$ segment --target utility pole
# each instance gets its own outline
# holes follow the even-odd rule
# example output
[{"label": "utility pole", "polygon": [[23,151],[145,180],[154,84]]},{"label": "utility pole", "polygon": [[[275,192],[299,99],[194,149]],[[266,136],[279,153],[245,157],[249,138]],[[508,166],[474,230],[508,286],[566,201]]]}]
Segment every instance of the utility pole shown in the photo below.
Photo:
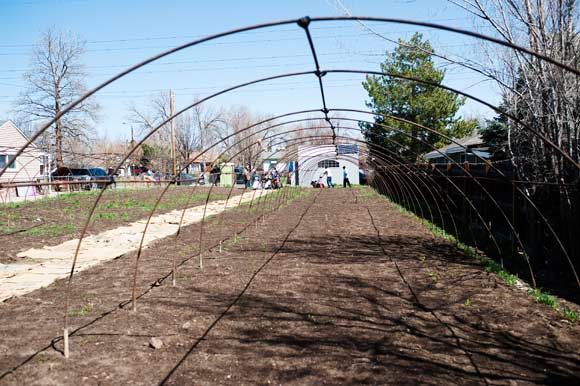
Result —
[{"label": "utility pole", "polygon": [[[129,172],[129,176],[133,176],[134,170],[133,170],[136,163],[135,156],[131,156],[129,161],[130,163],[128,170]],[[131,124],[131,133],[130,150],[134,150],[135,144],[133,127]]]},{"label": "utility pole", "polygon": [[171,119],[170,123],[171,131],[171,152],[173,167],[173,174],[175,177],[177,173],[176,156],[176,148],[174,120],[173,115],[174,115],[173,100],[173,94],[171,90],[169,91],[170,95],[170,113]]}]

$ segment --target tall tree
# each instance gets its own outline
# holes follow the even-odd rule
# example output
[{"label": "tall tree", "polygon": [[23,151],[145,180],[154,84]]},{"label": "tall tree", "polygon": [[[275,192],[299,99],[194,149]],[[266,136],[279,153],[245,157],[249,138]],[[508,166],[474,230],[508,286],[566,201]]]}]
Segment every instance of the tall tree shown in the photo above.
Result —
[{"label": "tall tree", "polygon": [[[570,155],[574,161],[580,162],[580,148],[578,144],[580,136],[580,107],[579,76],[527,53],[482,42],[481,52],[486,56],[483,65],[495,74],[502,91],[504,111],[533,128]],[[475,16],[478,25],[487,34],[492,34],[510,43],[525,47],[538,53],[547,56],[576,69],[580,68],[580,40],[578,36],[578,20],[580,13],[577,0],[535,0],[448,0]],[[504,117],[502,124],[506,131],[508,154],[520,178],[532,181],[578,181],[580,175],[574,166],[564,160],[562,156],[544,141],[514,120]],[[502,127],[495,125],[493,129],[500,132]]]},{"label": "tall tree", "polygon": [[[235,106],[230,109],[226,116],[226,125],[220,135],[225,146],[232,147],[229,151],[228,157],[233,157],[234,162],[250,171],[258,168],[266,150],[271,147],[274,140],[265,137],[270,136],[275,130],[266,128],[276,123],[272,121],[262,124],[256,124],[268,118],[254,113],[244,106]],[[245,130],[227,139],[226,137],[241,130]]]},{"label": "tall tree", "polygon": [[[370,100],[365,103],[376,114],[374,124],[360,123],[367,140],[374,144],[382,146],[398,153],[404,159],[410,162],[414,161],[418,155],[432,150],[428,144],[434,145],[441,141],[439,136],[410,124],[380,115],[389,115],[417,123],[443,133],[452,135],[449,128],[456,120],[455,115],[464,102],[464,99],[451,92],[435,86],[392,77],[387,75],[367,76],[363,86],[368,93]],[[422,34],[416,32],[409,41],[399,40],[399,46],[391,53],[387,53],[387,58],[381,65],[382,72],[421,79],[437,85],[443,81],[446,72],[436,68],[432,58],[433,49],[428,41],[424,40]],[[391,129],[397,129],[409,134],[411,138]],[[420,137],[427,145],[412,138]],[[393,143],[389,139],[404,145],[402,147]]]},{"label": "tall tree", "polygon": [[[84,83],[86,75],[81,60],[84,53],[84,43],[78,36],[50,29],[43,34],[33,51],[31,66],[24,76],[28,86],[26,90],[20,96],[17,109],[18,114],[29,117],[30,121],[47,121],[56,119],[61,112],[69,105],[83,95],[86,90]],[[49,141],[48,146],[54,151],[57,168],[65,165],[64,154],[66,149],[82,143],[86,143],[91,137],[90,132],[91,126],[97,118],[98,105],[90,99],[76,106],[65,115],[57,119],[51,129],[50,135],[44,138]]]},{"label": "tall tree", "polygon": [[[188,147],[186,138],[190,139],[191,149],[202,151],[215,144],[219,139],[220,135],[226,123],[226,119],[221,109],[216,110],[208,106],[198,104],[192,109],[191,116],[191,121],[194,125],[196,131],[192,132],[185,130],[181,130],[177,132],[180,133],[181,139],[178,138],[179,151],[184,152]],[[201,156],[202,168],[205,169],[207,159],[209,155],[205,154]]]},{"label": "tall tree", "polygon": [[[221,109],[214,109],[210,106],[199,104],[188,111],[174,118],[175,139],[177,162],[180,167],[188,164],[194,151],[201,151],[212,145],[218,139],[225,121]],[[145,108],[130,107],[129,120],[138,125],[139,135],[144,135],[164,121],[170,119],[170,98],[169,93],[161,93],[150,100]],[[171,137],[170,124],[166,123],[148,141],[150,147],[156,149],[154,155],[157,166],[168,170],[168,164],[171,160]],[[210,155],[205,154],[199,162],[205,163]]]}]

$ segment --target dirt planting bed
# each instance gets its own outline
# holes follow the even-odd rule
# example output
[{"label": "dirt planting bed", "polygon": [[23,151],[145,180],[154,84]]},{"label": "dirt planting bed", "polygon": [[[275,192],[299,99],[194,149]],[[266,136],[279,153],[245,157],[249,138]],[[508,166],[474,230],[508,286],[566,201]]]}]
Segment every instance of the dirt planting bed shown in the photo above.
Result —
[{"label": "dirt planting bed", "polygon": [[[92,191],[64,194],[48,199],[0,205],[0,240],[2,247],[0,254],[0,263],[18,262],[17,253],[25,249],[41,247],[45,245],[56,245],[66,240],[78,237],[99,192]],[[148,217],[163,188],[155,188],[132,190],[111,189],[106,190],[93,216],[92,223],[88,230],[91,235]],[[162,213],[182,208],[186,205],[193,206],[204,204],[209,191],[209,187],[179,186],[171,186],[163,198],[154,214]],[[217,188],[213,187],[210,200],[226,199],[230,192],[230,188]],[[231,194],[239,194],[244,189],[234,189]]]},{"label": "dirt planting bed", "polygon": [[[273,208],[281,194],[252,207],[247,205],[211,218],[204,227],[202,241],[203,270],[199,269],[200,223],[186,227],[177,238],[162,239],[144,251],[140,261],[137,312],[128,305],[135,259],[132,253],[81,273],[74,279],[70,312],[71,358],[61,356],[64,281],[0,304],[0,385],[275,385],[496,384],[500,385],[531,384],[576,385],[580,383],[580,325],[569,322],[545,305],[535,303],[522,288],[506,286],[496,275],[485,272],[479,263],[376,196],[354,189],[313,190],[261,219],[261,214]],[[170,269],[172,257],[181,262],[175,287],[171,285]]]}]

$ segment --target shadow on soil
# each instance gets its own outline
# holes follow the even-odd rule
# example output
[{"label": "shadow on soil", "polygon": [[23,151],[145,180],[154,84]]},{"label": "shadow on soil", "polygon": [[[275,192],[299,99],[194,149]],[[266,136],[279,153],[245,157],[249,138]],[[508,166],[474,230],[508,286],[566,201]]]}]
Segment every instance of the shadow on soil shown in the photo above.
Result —
[{"label": "shadow on soil", "polygon": [[[232,301],[231,295],[202,294],[209,304],[220,303],[228,307],[173,369],[161,384],[178,384],[186,379],[229,379],[257,383],[334,384],[488,384],[523,383],[557,385],[579,384],[580,357],[576,351],[560,344],[558,329],[550,328],[550,317],[538,324],[533,316],[517,318],[519,304],[503,306],[484,296],[479,303],[466,306],[464,300],[497,290],[498,283],[482,270],[479,264],[446,243],[419,238],[382,238],[380,245],[376,237],[344,237],[327,239],[310,237],[288,240],[276,257],[276,267],[260,278],[260,290],[250,291]],[[209,368],[200,365],[200,357],[214,356]],[[404,275],[393,268],[390,254],[396,259]],[[302,273],[293,277],[292,268],[302,263]],[[436,283],[425,273],[434,270],[439,277]],[[272,272],[290,272],[287,277],[277,275]],[[420,259],[428,255],[427,262]]]}]

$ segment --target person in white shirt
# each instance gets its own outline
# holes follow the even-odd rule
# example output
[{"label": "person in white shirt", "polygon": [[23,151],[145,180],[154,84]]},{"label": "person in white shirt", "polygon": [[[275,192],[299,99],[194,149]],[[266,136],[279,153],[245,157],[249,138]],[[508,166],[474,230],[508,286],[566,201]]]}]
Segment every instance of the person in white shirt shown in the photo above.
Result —
[{"label": "person in white shirt", "polygon": [[349,188],[351,187],[351,185],[349,180],[349,176],[348,171],[347,171],[345,166],[343,166],[343,187],[346,188],[347,183]]},{"label": "person in white shirt", "polygon": [[252,188],[253,190],[257,190],[262,188],[262,185],[259,176],[255,176],[254,183],[253,181]]},{"label": "person in white shirt", "polygon": [[324,172],[324,175],[326,175],[327,185],[328,188],[333,188],[334,186],[333,182],[332,181],[332,175],[328,167],[327,167]]}]

